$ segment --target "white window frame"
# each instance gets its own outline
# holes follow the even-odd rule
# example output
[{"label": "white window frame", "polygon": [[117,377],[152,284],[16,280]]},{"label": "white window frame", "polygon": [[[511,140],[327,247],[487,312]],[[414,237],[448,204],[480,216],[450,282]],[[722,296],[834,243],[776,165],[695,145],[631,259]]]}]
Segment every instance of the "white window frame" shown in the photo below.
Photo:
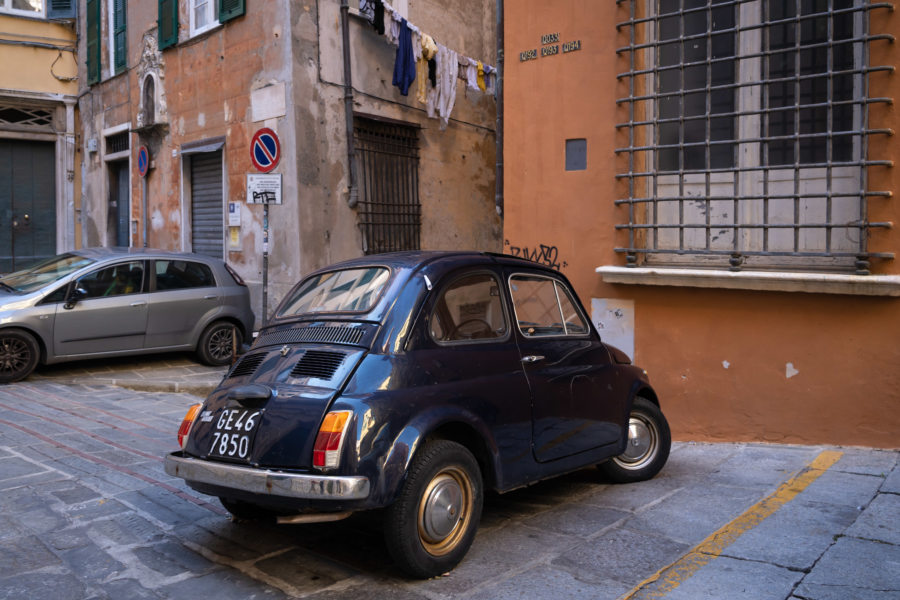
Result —
[{"label": "white window frame", "polygon": [[41,8],[39,11],[31,11],[12,8],[12,0],[0,0],[0,13],[7,13],[13,15],[45,19],[46,11],[46,0],[40,0]]},{"label": "white window frame", "polygon": [[[220,26],[218,19],[218,4],[217,0],[190,0],[188,4],[190,32],[190,37],[194,37]],[[202,2],[205,2],[207,15],[209,19],[208,23],[201,26],[197,26],[195,17],[197,5]]]}]

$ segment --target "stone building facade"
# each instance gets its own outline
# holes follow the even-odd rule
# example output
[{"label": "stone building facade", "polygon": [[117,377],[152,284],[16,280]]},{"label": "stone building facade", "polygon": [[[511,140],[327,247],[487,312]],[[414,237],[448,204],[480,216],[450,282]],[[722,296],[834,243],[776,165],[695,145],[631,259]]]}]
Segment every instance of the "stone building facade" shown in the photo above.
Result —
[{"label": "stone building facade", "polygon": [[[371,252],[412,248],[470,248],[495,251],[501,248],[501,225],[494,203],[496,106],[493,95],[467,89],[465,79],[454,78],[458,98],[446,124],[428,116],[427,106],[418,102],[412,89],[405,97],[391,82],[398,46],[376,30],[360,0],[307,2],[276,0],[256,3],[228,0],[165,0],[127,4],[116,0],[81,0],[79,7],[81,78],[79,102],[84,152],[82,245],[146,245],[222,256],[250,284],[257,317],[262,318],[304,272],[331,262]],[[488,65],[496,52],[494,2],[403,0],[388,8],[443,45]],[[279,143],[274,167],[267,174],[251,157],[254,135],[268,129]],[[267,185],[276,185],[281,195],[267,206],[259,202]],[[344,24],[350,60],[349,83],[344,68]],[[139,152],[143,146],[149,159],[145,176]],[[262,310],[264,280],[267,310]]]}]

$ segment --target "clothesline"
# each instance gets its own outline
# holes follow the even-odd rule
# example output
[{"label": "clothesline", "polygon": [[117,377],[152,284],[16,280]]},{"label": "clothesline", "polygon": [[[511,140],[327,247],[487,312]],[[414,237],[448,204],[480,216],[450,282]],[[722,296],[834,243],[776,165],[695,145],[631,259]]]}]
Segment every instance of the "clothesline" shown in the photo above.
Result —
[{"label": "clothesline", "polygon": [[465,80],[467,93],[496,95],[496,82],[497,72],[494,67],[463,55],[436,42],[434,38],[409,22],[385,0],[360,0],[359,12],[370,19],[376,31],[397,47],[392,84],[399,88],[401,94],[406,96],[412,84],[416,83],[416,100],[426,106],[428,117],[441,119],[441,130],[446,128],[455,102],[457,78]]}]

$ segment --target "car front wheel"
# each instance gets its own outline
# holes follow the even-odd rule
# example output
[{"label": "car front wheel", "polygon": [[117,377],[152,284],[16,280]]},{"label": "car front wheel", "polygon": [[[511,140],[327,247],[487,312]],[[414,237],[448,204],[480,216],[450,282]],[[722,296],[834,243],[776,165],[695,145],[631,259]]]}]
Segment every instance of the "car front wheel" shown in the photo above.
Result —
[{"label": "car front wheel", "polygon": [[474,539],[482,511],[483,487],[479,466],[472,454],[462,445],[446,440],[436,440],[427,443],[417,452],[399,496],[395,503],[388,508],[385,523],[385,537],[388,550],[400,568],[412,577],[427,578],[443,574],[451,570],[462,560]]},{"label": "car front wheel", "polygon": [[25,378],[33,371],[37,364],[39,357],[39,348],[37,342],[33,336],[25,331],[17,329],[8,329],[0,332],[0,383],[11,383]]},{"label": "car front wheel", "polygon": [[205,364],[215,366],[227,365],[231,363],[235,348],[239,348],[243,340],[239,328],[225,321],[218,321],[208,326],[200,337],[197,349],[198,358]]},{"label": "car front wheel", "polygon": [[648,480],[657,474],[667,461],[671,444],[671,435],[667,421],[658,406],[645,398],[636,397],[629,417],[627,446],[624,452],[599,465],[600,470],[612,481],[620,483],[627,483]]}]

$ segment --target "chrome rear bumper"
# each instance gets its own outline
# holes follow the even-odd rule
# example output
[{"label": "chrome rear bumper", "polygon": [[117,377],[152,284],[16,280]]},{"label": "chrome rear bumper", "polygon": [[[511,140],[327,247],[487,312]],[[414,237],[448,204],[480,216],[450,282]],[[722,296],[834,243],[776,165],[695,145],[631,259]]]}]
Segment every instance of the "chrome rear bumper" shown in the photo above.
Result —
[{"label": "chrome rear bumper", "polygon": [[356,500],[368,498],[370,486],[368,478],[360,476],[334,476],[287,473],[259,468],[221,463],[180,456],[178,452],[165,456],[164,465],[166,474],[184,479],[189,482],[196,482],[263,495],[316,500]]}]

